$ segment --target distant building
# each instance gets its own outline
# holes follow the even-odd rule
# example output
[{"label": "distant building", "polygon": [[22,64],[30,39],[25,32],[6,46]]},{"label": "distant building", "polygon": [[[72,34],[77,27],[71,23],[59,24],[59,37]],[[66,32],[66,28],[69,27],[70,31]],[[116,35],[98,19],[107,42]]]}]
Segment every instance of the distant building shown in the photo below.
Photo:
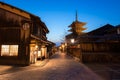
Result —
[{"label": "distant building", "polygon": [[47,27],[44,22],[43,23],[39,17],[34,15],[30,13],[15,7],[2,2],[0,2],[0,64],[14,64],[29,65],[30,63],[34,63],[36,62],[38,57],[43,58],[47,58],[48,54],[47,53],[47,46],[49,45],[53,45],[53,43],[47,40],[46,34],[50,32],[49,31]]},{"label": "distant building", "polygon": [[74,34],[78,35],[83,34],[83,31],[87,29],[83,27],[86,23],[78,21],[78,16],[76,11],[76,19],[72,24],[67,27],[70,27],[72,29],[68,30]]},{"label": "distant building", "polygon": [[76,41],[76,40],[79,35],[81,35],[85,33],[83,31],[87,29],[83,27],[86,23],[78,21],[78,16],[76,11],[76,19],[73,23],[68,26],[68,27],[71,29],[67,31],[72,32],[70,34],[66,35],[66,41],[68,45],[72,42],[70,41],[74,42],[72,41]]}]

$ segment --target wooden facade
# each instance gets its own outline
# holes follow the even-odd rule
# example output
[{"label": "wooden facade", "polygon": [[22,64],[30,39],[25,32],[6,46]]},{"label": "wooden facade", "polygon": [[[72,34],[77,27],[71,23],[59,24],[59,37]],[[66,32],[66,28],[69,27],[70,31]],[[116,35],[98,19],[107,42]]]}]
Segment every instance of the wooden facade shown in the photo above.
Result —
[{"label": "wooden facade", "polygon": [[115,27],[109,24],[107,24],[97,29],[92,31],[80,36],[78,36],[78,42],[81,46],[81,50],[83,51],[92,52],[120,52],[120,47],[119,49],[120,43],[120,35],[118,31],[120,28],[120,27]]},{"label": "wooden facade", "polygon": [[79,45],[81,50],[81,51],[86,52],[109,52],[107,51],[112,52],[110,51],[115,52],[120,52],[120,47],[119,49],[120,43],[120,32],[119,34],[120,30],[119,31],[120,27],[120,26],[116,26],[116,27],[109,24],[107,24],[97,29],[87,33],[82,34],[78,36],[76,35],[70,34],[66,36],[66,40],[69,46],[70,45],[72,44],[73,45],[70,41],[70,39],[74,38],[75,42],[74,40],[74,45]]},{"label": "wooden facade", "polygon": [[47,40],[46,34],[50,32],[49,31],[47,27],[44,22],[42,22],[40,18],[32,14],[20,9],[2,2],[0,2],[0,64],[12,64],[29,65],[31,63],[37,62],[36,61],[38,56],[38,52],[41,56],[41,57],[45,57],[47,54],[47,49],[46,45],[47,45],[51,44]]},{"label": "wooden facade", "polygon": [[[119,63],[120,61],[120,53],[119,55],[120,51],[120,25],[116,26],[113,26],[109,24],[108,24],[106,25],[105,25],[97,29],[87,33],[85,33],[76,37],[76,34],[75,36],[70,34],[66,36],[67,44],[68,44],[67,49],[68,54],[73,56],[74,57],[80,58],[79,59],[80,61],[85,62],[90,62],[94,63],[92,62],[99,63]],[[75,40],[74,43],[70,42],[70,39],[73,38],[73,36]]]}]

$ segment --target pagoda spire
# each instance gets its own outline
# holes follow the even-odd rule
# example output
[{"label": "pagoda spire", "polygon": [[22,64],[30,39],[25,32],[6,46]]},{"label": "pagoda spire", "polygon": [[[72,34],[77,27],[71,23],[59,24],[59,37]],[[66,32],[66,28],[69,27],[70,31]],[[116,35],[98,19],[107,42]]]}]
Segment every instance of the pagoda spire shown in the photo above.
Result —
[{"label": "pagoda spire", "polygon": [[82,34],[85,29],[86,31],[86,28],[82,27],[87,23],[83,22],[80,22],[78,19],[78,14],[76,9],[75,21],[68,27],[72,27],[71,28],[69,31],[73,33],[74,35],[74,33],[78,35]]},{"label": "pagoda spire", "polygon": [[77,10],[76,11],[76,21],[78,21],[78,17]]}]

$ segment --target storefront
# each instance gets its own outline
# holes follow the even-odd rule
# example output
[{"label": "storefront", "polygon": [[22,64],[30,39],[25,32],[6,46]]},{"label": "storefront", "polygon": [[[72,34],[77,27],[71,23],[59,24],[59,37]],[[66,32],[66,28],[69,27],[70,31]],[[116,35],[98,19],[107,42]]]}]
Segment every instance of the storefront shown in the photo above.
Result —
[{"label": "storefront", "polygon": [[47,51],[46,45],[47,39],[46,35],[49,31],[46,26],[41,20],[40,18],[32,14],[20,9],[13,6],[9,5],[5,3],[0,2],[0,35],[0,64],[13,64],[24,65],[28,65],[36,62],[38,58],[46,57]]}]

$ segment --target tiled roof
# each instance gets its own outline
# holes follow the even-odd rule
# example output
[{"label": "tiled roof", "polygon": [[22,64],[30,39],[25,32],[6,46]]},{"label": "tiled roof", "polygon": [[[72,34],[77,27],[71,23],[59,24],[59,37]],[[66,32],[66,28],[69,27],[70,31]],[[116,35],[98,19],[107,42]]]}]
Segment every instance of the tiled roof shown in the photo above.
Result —
[{"label": "tiled roof", "polygon": [[113,29],[115,27],[109,24],[107,24],[99,28],[87,33],[89,35],[103,35],[109,30]]}]

